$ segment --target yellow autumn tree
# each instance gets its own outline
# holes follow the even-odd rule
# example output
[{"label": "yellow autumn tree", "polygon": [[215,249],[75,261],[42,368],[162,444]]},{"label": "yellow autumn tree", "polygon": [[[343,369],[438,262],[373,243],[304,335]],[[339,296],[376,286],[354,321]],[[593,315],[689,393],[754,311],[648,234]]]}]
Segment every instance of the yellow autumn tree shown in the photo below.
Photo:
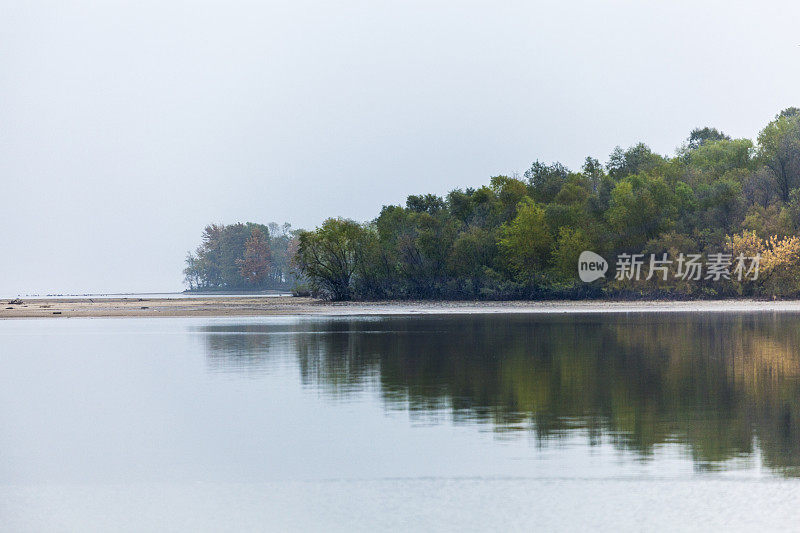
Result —
[{"label": "yellow autumn tree", "polygon": [[749,289],[756,287],[760,289],[760,293],[774,297],[784,297],[800,294],[800,237],[794,236],[780,237],[774,235],[766,239],[759,238],[755,231],[746,231],[742,233],[727,237],[726,243],[728,251],[732,254],[734,263],[741,256],[748,258],[760,256],[758,277],[755,282],[748,279],[741,281],[731,279],[737,284],[740,293],[747,293]]},{"label": "yellow autumn tree", "polygon": [[763,279],[762,283],[766,293],[774,297],[781,296],[792,296],[800,293],[800,237],[794,236],[782,237],[773,236],[766,240],[766,246],[761,255],[761,275]]},{"label": "yellow autumn tree", "polygon": [[756,231],[745,231],[740,234],[733,235],[726,238],[727,249],[730,251],[734,258],[740,255],[748,257],[753,257],[763,252],[766,246],[765,241],[757,236]]}]

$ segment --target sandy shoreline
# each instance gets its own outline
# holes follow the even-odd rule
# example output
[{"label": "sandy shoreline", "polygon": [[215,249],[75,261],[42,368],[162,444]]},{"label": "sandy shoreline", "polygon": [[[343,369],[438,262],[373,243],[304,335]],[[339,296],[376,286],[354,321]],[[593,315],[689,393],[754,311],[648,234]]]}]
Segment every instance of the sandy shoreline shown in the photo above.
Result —
[{"label": "sandy shoreline", "polygon": [[709,301],[640,301],[626,302],[604,301],[512,301],[499,302],[447,301],[328,302],[306,298],[282,297],[209,297],[200,298],[151,298],[125,297],[82,299],[23,299],[21,304],[0,299],[0,319],[92,317],[178,317],[205,316],[209,317],[314,315],[325,316],[413,314],[522,313],[548,313],[605,312],[616,313],[639,312],[740,312],[744,311],[773,312],[800,312],[800,301],[721,300]]}]

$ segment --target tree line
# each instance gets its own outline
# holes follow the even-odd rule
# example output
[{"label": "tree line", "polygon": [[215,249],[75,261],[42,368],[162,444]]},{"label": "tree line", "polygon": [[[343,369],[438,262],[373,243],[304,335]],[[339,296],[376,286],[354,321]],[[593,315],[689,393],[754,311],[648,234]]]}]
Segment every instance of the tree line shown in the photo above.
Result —
[{"label": "tree line", "polygon": [[[453,190],[444,197],[430,194],[408,196],[405,205],[384,206],[375,220],[364,223],[333,217],[314,230],[292,232],[293,250],[286,252],[301,284],[317,296],[332,299],[468,298],[473,299],[575,298],[608,296],[653,297],[791,296],[800,294],[800,145],[800,109],[792,107],[781,111],[759,134],[757,140],[735,139],[712,127],[694,129],[672,156],[659,155],[642,142],[626,149],[616,147],[605,164],[590,156],[576,172],[559,163],[536,162],[521,175],[495,176],[483,187]],[[758,279],[682,279],[676,275],[643,279],[614,279],[613,266],[622,253],[676,257],[682,254],[756,256],[761,258]],[[602,255],[612,266],[611,274],[593,283],[582,283],[577,276],[578,256],[586,249]],[[681,267],[671,264],[670,273]]]},{"label": "tree line", "polygon": [[221,224],[212,224],[205,227],[200,245],[195,252],[187,253],[184,280],[190,290],[243,290],[288,289],[294,285],[296,279],[291,260],[295,253],[293,246],[296,246],[296,233],[289,224],[279,225],[271,222],[268,226],[249,222],[225,225]]}]

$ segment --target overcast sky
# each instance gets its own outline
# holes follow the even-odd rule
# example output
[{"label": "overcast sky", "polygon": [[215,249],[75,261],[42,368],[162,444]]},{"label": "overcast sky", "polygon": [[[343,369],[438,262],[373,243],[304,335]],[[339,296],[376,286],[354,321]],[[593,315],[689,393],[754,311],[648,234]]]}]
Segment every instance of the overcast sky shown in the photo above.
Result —
[{"label": "overcast sky", "polygon": [[331,215],[371,220],[384,204],[402,203],[407,195],[484,184],[492,175],[522,172],[536,159],[577,168],[588,154],[605,162],[613,147],[643,140],[659,153],[672,153],[694,126],[713,125],[732,135],[751,137],[782,108],[800,104],[799,2],[577,2],[425,1],[301,2],[46,1],[0,1],[0,15],[0,295],[181,290],[184,253],[197,246],[203,226],[211,222],[289,222],[296,227],[312,227]]}]

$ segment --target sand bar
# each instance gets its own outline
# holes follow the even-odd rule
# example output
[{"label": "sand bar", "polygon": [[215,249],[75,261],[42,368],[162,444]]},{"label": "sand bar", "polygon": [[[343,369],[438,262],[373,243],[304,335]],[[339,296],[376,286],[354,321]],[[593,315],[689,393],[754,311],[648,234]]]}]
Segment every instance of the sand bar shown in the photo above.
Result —
[{"label": "sand bar", "polygon": [[36,318],[107,317],[268,316],[305,315],[355,315],[508,313],[643,312],[739,312],[746,311],[769,312],[800,312],[800,301],[730,300],[695,301],[421,301],[345,302],[330,302],[301,297],[243,297],[210,296],[201,298],[155,298],[121,297],[82,299],[78,298],[48,299],[22,299],[22,303],[0,300],[0,319]]}]

